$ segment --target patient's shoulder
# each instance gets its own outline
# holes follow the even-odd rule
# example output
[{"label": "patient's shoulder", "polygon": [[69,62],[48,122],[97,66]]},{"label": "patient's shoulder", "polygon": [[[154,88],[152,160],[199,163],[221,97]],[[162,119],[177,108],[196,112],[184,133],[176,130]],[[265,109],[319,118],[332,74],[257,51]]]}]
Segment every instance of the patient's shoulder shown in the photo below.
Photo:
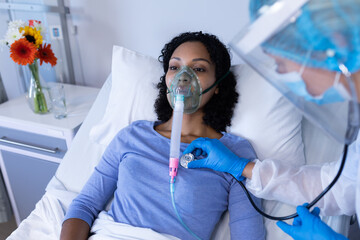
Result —
[{"label": "patient's shoulder", "polygon": [[152,126],[154,125],[154,121],[142,120],[136,120],[129,124],[129,127],[147,127]]},{"label": "patient's shoulder", "polygon": [[155,124],[154,123],[153,121],[143,120],[137,120],[132,122],[129,125],[123,129],[127,129],[126,130],[137,128],[141,128],[146,127],[146,128],[151,127]]},{"label": "patient's shoulder", "polygon": [[249,142],[248,140],[240,136],[232,134],[233,133],[221,132],[223,133],[223,137],[222,139],[226,142],[241,143],[239,142],[244,143]]},{"label": "patient's shoulder", "polygon": [[131,123],[120,130],[115,137],[116,138],[120,138],[124,136],[124,135],[131,134],[135,131],[143,130],[147,129],[151,129],[153,127],[154,123],[153,121],[141,120],[137,120],[132,122]]},{"label": "patient's shoulder", "polygon": [[222,139],[223,144],[236,154],[242,157],[252,159],[256,158],[256,153],[249,140],[246,139],[242,137],[229,133],[224,133],[224,137]]}]

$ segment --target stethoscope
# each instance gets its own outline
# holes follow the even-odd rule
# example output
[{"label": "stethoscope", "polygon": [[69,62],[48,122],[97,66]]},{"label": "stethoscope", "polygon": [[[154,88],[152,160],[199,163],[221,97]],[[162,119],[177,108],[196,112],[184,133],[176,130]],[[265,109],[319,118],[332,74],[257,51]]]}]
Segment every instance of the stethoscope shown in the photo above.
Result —
[{"label": "stethoscope", "polygon": [[[345,163],[347,155],[348,150],[348,146],[346,143],[344,146],[344,151],[341,163],[338,171],[336,175],[332,181],[315,199],[306,206],[306,208],[310,209],[312,207],[332,188],[339,178],[343,170]],[[233,176],[234,178],[240,185],[243,189],[250,202],[256,211],[260,213],[263,216],[272,220],[279,220],[281,221],[290,219],[294,218],[298,216],[298,214],[296,213],[286,216],[280,217],[272,216],[262,211],[254,202],[250,194],[245,186],[243,182],[239,181]]]}]

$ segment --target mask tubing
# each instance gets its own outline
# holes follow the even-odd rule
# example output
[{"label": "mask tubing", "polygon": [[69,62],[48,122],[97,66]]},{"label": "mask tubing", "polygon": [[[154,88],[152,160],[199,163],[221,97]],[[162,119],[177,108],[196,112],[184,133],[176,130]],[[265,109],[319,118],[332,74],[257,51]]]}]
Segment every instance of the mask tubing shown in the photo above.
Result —
[{"label": "mask tubing", "polygon": [[180,154],[180,150],[181,132],[183,113],[184,108],[184,104],[183,97],[181,101],[181,99],[176,101],[175,106],[173,113],[173,118],[171,136],[170,149],[169,170],[169,174],[171,177],[171,181],[173,181],[177,174]]},{"label": "mask tubing", "polygon": [[[344,146],[344,152],[340,166],[338,171],[336,175],[330,184],[305,208],[309,209],[315,205],[333,186],[336,183],[342,172],[344,167],[347,155],[348,150],[348,146],[346,143]],[[287,216],[279,217],[269,215],[264,212],[256,206],[250,195],[250,194],[243,183],[239,181],[233,176],[233,177],[240,185],[243,189],[251,204],[258,213],[267,218],[273,220],[277,220],[281,221],[291,219],[296,217],[299,215],[296,213]]]},{"label": "mask tubing", "polygon": [[196,239],[201,240],[196,234],[191,231],[183,221],[180,215],[177,210],[174,197],[175,187],[175,181],[178,170],[179,159],[180,155],[180,150],[181,134],[182,122],[184,107],[184,95],[176,96],[176,100],[174,109],[173,114],[173,118],[171,135],[170,150],[169,168],[170,182],[170,189],[172,204],[177,217],[179,221],[186,230]]},{"label": "mask tubing", "polygon": [[183,221],[176,207],[174,196],[175,189],[174,182],[176,181],[171,182],[171,179],[170,181],[170,189],[172,204],[173,207],[177,217],[179,221],[182,225],[195,239],[200,240],[201,240],[195,233],[191,231]]}]

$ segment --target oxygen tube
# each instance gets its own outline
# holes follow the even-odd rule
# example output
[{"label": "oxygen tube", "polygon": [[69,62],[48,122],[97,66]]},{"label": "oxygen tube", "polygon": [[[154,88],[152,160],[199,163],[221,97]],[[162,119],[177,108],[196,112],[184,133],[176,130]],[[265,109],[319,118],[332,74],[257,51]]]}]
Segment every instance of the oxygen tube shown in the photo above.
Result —
[{"label": "oxygen tube", "polygon": [[173,208],[179,221],[186,230],[195,238],[201,240],[196,234],[191,231],[183,221],[176,207],[174,196],[175,188],[175,180],[177,175],[180,155],[181,130],[182,125],[182,121],[184,109],[184,95],[177,94],[173,114],[173,118],[171,135],[170,148],[169,170],[170,180],[170,191],[172,203]]}]

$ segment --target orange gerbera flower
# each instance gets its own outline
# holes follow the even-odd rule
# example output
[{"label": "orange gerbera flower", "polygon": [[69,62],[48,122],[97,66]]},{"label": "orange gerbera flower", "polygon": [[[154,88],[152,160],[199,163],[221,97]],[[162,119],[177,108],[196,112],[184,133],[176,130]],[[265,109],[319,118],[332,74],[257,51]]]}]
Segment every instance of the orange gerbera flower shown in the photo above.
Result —
[{"label": "orange gerbera flower", "polygon": [[11,52],[10,56],[16,64],[17,63],[23,65],[25,65],[33,63],[37,49],[36,49],[35,45],[29,42],[26,39],[22,38],[13,43],[10,48],[10,52]]},{"label": "orange gerbera flower", "polygon": [[55,66],[57,62],[57,59],[54,54],[52,50],[51,49],[51,44],[48,44],[48,46],[45,42],[45,44],[40,46],[37,53],[36,52],[36,57],[40,59],[40,64],[41,66],[43,62],[52,64],[51,65],[51,66]]}]

